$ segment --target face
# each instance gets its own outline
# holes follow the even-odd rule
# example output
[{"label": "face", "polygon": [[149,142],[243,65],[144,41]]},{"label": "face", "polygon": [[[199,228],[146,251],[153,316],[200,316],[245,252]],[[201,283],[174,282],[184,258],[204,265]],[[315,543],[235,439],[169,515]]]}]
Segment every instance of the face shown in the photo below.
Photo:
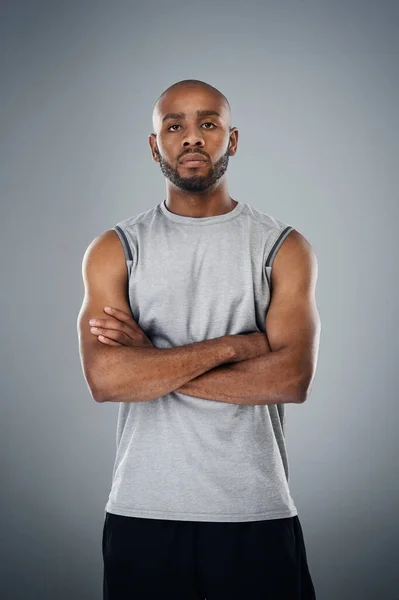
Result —
[{"label": "face", "polygon": [[[205,192],[214,187],[227,170],[229,157],[235,154],[238,135],[237,128],[230,128],[230,116],[227,105],[217,95],[203,88],[189,87],[172,90],[161,100],[154,114],[154,127],[157,134],[151,134],[149,139],[154,159],[159,165],[165,177],[179,189],[189,192]],[[204,161],[195,166],[183,163],[182,159],[193,153],[200,154]],[[197,111],[214,111],[220,114],[197,114]],[[176,113],[185,113],[177,117]]]}]

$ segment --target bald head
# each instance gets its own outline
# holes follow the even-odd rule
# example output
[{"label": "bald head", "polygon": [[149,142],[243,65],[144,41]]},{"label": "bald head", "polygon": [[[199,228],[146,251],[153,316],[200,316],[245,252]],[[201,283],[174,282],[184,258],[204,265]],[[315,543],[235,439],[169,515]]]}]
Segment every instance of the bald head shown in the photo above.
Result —
[{"label": "bald head", "polygon": [[231,128],[231,108],[228,100],[218,89],[205,82],[199,80],[189,79],[187,80],[182,80],[171,85],[162,93],[154,104],[152,118],[154,131],[156,134],[161,126],[163,113],[165,113],[168,105],[168,100],[173,101],[183,100],[186,95],[191,91],[200,92],[207,95],[212,99],[217,101],[224,115],[228,127]]}]

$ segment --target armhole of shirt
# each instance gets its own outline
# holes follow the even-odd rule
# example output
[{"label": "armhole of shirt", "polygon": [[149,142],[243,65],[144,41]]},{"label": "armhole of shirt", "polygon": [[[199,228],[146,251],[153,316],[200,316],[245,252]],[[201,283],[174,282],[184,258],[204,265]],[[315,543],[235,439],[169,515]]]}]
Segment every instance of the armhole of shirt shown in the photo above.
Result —
[{"label": "armhole of shirt", "polygon": [[265,268],[266,276],[268,281],[270,293],[272,293],[272,282],[271,277],[272,265],[275,257],[284,240],[285,240],[289,233],[295,229],[290,226],[286,226],[280,233],[277,238],[270,251],[267,257],[265,264]]},{"label": "armhole of shirt", "polygon": [[117,233],[122,244],[125,256],[128,272],[129,278],[133,263],[133,255],[132,250],[125,232],[123,230],[118,224],[111,228]]},{"label": "armhole of shirt", "polygon": [[271,268],[275,257],[279,249],[283,242],[291,231],[293,231],[294,228],[290,226],[286,226],[283,230],[279,235],[276,241],[272,247],[266,260],[265,266]]}]

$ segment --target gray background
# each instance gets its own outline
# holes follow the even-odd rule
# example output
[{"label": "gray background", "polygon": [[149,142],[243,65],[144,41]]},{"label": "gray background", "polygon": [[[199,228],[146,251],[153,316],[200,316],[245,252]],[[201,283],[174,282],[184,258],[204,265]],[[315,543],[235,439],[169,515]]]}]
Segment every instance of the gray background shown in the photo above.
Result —
[{"label": "gray background", "polygon": [[231,101],[233,123],[239,130],[238,154],[229,160],[228,181],[231,196],[290,224],[311,241],[320,265],[316,297],[323,325],[318,366],[312,395],[304,405],[288,405],[286,434],[290,463],[290,488],[302,522],[310,567],[319,600],[398,599],[398,496],[397,325],[396,227],[398,220],[398,2],[246,0],[235,4],[202,2],[149,2],[143,7],[130,2],[5,2],[1,8],[1,259],[2,263],[1,426],[1,559],[0,596],[5,599],[100,599],[102,587],[101,533],[115,452],[116,405],[94,403],[84,380],[79,359],[76,320],[83,298],[82,257],[91,240],[120,220],[149,209],[165,198],[165,182],[159,166],[152,161],[148,140],[153,102],[164,89],[180,79],[199,78],[219,88]]}]

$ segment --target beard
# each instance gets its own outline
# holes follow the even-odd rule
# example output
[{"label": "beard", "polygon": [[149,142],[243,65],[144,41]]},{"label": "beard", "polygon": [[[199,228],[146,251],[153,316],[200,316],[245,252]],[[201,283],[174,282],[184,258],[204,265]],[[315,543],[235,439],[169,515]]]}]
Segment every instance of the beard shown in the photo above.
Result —
[{"label": "beard", "polygon": [[198,192],[196,193],[206,192],[215,186],[215,185],[224,174],[226,172],[229,160],[229,146],[226,151],[222,156],[215,164],[210,166],[208,173],[204,175],[194,173],[184,177],[179,174],[178,170],[173,168],[161,155],[158,148],[156,151],[159,158],[159,164],[162,172],[167,179],[177,187],[182,190],[188,192]]}]

